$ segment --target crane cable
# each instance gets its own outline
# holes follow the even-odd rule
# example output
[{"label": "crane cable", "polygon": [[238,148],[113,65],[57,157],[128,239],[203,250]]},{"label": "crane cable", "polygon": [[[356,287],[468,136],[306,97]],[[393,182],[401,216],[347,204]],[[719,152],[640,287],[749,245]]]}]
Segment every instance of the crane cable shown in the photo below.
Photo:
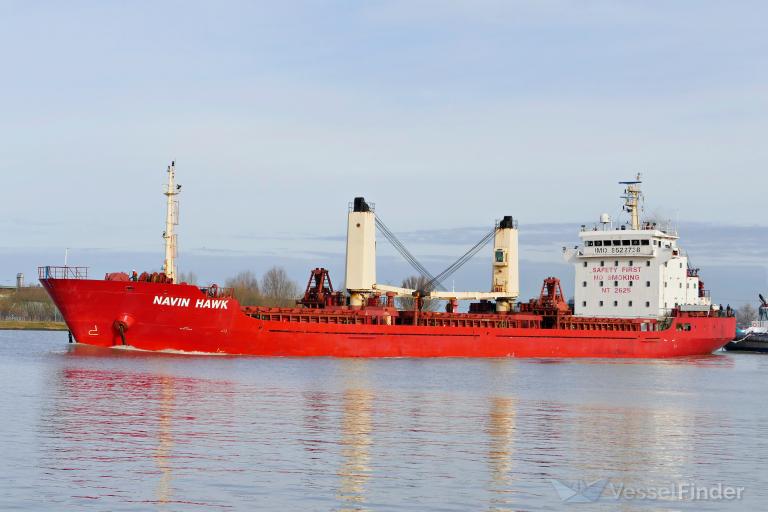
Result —
[{"label": "crane cable", "polygon": [[429,292],[438,288],[444,290],[443,281],[458,270],[472,258],[486,245],[493,239],[498,228],[496,226],[489,232],[478,242],[448,267],[436,276],[434,276],[411,254],[405,246],[380,219],[378,215],[376,217],[376,225],[379,230],[411,266],[424,277],[428,281],[420,292]]},{"label": "crane cable", "polygon": [[[429,282],[433,282],[436,278],[411,254],[405,246],[380,219],[377,214],[375,221],[376,221],[376,225],[379,230],[411,266],[418,272]],[[438,280],[438,285],[441,286]]]},{"label": "crane cable", "polygon": [[495,227],[478,242],[457,260],[427,283],[422,291],[427,292],[434,290],[437,286],[441,286],[441,282],[459,269],[485,246],[489,242],[493,239],[498,228],[494,226]]}]

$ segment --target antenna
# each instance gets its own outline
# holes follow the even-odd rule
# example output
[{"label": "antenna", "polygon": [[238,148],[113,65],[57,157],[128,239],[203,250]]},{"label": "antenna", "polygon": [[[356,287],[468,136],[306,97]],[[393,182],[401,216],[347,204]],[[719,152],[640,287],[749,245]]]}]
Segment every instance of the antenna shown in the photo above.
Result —
[{"label": "antenna", "polygon": [[174,226],[178,225],[178,202],[175,198],[180,192],[180,187],[175,187],[175,161],[172,161],[170,166],[167,167],[168,181],[164,193],[167,198],[166,227],[163,236],[165,243],[165,258],[163,266],[163,271],[167,278],[175,282],[176,278],[176,266],[175,259],[177,251],[177,237],[174,231]]}]

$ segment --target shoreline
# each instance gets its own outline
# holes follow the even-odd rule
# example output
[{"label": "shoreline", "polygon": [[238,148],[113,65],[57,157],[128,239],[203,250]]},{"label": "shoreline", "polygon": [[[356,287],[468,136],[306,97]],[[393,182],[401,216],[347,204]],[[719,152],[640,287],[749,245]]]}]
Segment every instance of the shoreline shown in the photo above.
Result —
[{"label": "shoreline", "polygon": [[64,322],[42,321],[22,321],[0,320],[0,330],[26,330],[49,331],[64,331],[68,330],[66,325]]}]

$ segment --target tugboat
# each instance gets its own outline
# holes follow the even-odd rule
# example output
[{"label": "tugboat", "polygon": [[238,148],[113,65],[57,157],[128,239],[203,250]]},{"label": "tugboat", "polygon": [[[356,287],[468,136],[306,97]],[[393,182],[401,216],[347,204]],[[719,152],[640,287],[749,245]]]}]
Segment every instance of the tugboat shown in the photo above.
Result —
[{"label": "tugboat", "polygon": [[[510,215],[493,224],[489,233],[443,272],[432,276],[376,216],[374,205],[359,197],[348,207],[345,290],[334,291],[327,269],[313,269],[304,296],[291,308],[241,306],[230,291],[213,285],[202,288],[177,281],[175,261],[179,187],[175,183],[175,166],[167,168],[164,271],[129,275],[121,272],[107,274],[104,279],[89,279],[85,267],[39,267],[40,281],[55,302],[77,342],[105,347],[130,346],[139,349],[272,356],[311,357],[539,357],[657,358],[709,354],[734,338],[735,318],[713,308],[697,269],[691,268],[674,229],[641,219],[641,180],[624,181],[624,208],[631,220],[616,226],[606,213],[593,228],[581,227],[579,244],[572,249],[563,248],[563,257],[575,266],[576,284],[573,306],[566,300],[557,277],[546,277],[539,297],[519,303],[518,224]],[[428,281],[419,290],[383,285],[376,278],[376,236],[377,228]],[[446,291],[441,282],[487,244],[492,244],[489,291]],[[444,300],[447,304],[445,312],[423,311],[424,299]],[[410,297],[411,309],[395,308],[395,297]],[[459,300],[473,301],[466,312],[458,312]]]},{"label": "tugboat", "polygon": [[737,329],[736,337],[737,338],[725,345],[724,349],[728,351],[739,351],[768,353],[768,303],[761,293],[759,297],[761,304],[758,310],[758,320],[752,322],[751,326],[745,329]]}]

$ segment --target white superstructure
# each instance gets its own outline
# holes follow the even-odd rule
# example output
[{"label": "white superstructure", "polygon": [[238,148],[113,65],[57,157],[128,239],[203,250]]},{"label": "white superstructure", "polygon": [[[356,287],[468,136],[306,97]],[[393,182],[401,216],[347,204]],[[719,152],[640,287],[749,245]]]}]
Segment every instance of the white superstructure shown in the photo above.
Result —
[{"label": "white superstructure", "polygon": [[764,334],[768,333],[768,304],[762,295],[760,295],[761,303],[758,310],[758,320],[751,322],[751,326],[744,330],[745,334]]},{"label": "white superstructure", "polygon": [[673,229],[640,219],[642,194],[640,187],[641,182],[639,174],[636,180],[621,183],[626,185],[624,210],[629,213],[630,222],[615,228],[607,214],[601,216],[599,225],[589,228],[583,226],[579,234],[581,245],[565,252],[566,259],[575,265],[574,314],[578,316],[593,317],[654,318],[668,315],[673,308],[707,311],[710,307],[710,300],[698,276],[698,269],[689,268],[687,255],[678,245],[678,235]]}]

